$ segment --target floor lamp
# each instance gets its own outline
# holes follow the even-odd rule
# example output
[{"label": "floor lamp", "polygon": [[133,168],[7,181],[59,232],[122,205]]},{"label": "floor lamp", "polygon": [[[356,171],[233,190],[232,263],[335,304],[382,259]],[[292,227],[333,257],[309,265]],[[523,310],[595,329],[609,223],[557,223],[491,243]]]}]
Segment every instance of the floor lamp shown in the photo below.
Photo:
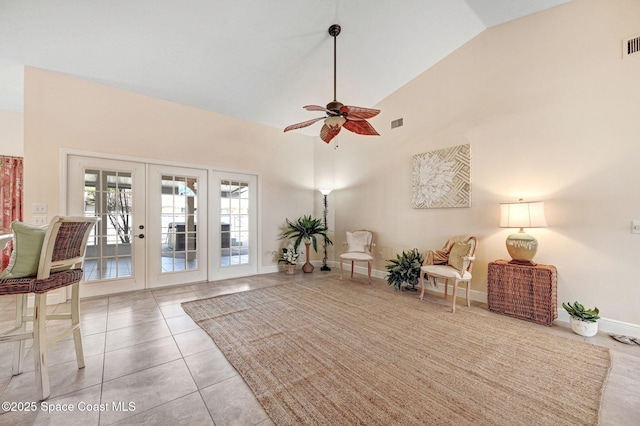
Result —
[{"label": "floor lamp", "polygon": [[[324,219],[324,225],[328,232],[327,218],[328,212],[328,206],[327,197],[332,190],[330,189],[320,189],[321,194],[323,195],[324,203],[323,217]],[[320,271],[330,271],[331,269],[327,264],[327,242],[325,236],[324,243],[324,249],[323,264]]]}]

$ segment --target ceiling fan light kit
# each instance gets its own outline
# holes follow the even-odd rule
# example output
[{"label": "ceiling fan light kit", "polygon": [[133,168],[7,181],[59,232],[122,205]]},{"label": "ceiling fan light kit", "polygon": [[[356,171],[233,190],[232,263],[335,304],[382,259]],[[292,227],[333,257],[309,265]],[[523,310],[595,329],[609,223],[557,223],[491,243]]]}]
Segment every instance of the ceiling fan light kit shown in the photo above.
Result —
[{"label": "ceiling fan light kit", "polygon": [[283,130],[285,132],[306,127],[311,125],[321,120],[325,120],[320,132],[320,137],[327,145],[338,134],[343,127],[352,132],[363,135],[380,135],[367,120],[379,114],[380,110],[375,109],[344,105],[340,102],[336,100],[336,40],[342,28],[338,25],[334,24],[329,27],[328,32],[334,39],[334,95],[333,100],[324,107],[317,105],[309,105],[302,107],[308,111],[324,111],[327,117],[320,117],[288,126]]}]

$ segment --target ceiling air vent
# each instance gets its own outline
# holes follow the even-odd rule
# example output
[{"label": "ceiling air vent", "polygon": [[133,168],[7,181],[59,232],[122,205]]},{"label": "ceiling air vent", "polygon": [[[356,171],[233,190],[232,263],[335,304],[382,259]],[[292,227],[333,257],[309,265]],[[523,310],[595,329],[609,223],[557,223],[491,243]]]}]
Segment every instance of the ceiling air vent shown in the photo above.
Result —
[{"label": "ceiling air vent", "polygon": [[391,127],[392,129],[395,128],[402,126],[403,126],[403,118],[398,118],[400,119],[393,120],[391,123]]},{"label": "ceiling air vent", "polygon": [[628,57],[633,54],[638,54],[640,51],[640,35],[623,40],[623,58]]}]

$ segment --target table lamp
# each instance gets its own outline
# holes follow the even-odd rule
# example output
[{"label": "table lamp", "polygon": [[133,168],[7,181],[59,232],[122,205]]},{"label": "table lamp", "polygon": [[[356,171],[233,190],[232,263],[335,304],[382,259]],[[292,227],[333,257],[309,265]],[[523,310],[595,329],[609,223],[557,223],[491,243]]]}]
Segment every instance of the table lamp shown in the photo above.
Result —
[{"label": "table lamp", "polygon": [[517,203],[500,203],[500,220],[499,227],[508,228],[519,228],[519,231],[508,236],[506,240],[506,244],[507,250],[512,259],[509,263],[534,266],[533,260],[538,248],[538,240],[533,236],[524,232],[524,228],[546,227],[547,224],[544,212],[544,202],[539,201],[533,202],[525,202],[521,200]]}]

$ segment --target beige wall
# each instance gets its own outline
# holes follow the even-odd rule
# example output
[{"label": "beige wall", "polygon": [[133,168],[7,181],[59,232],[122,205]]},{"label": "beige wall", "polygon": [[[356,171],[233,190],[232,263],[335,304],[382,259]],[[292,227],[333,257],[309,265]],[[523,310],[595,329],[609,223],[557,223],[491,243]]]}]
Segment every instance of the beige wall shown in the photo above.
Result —
[{"label": "beige wall", "polygon": [[23,114],[17,112],[2,110],[0,110],[0,155],[15,156],[19,156],[20,157],[24,155],[24,147]]},{"label": "beige wall", "polygon": [[[640,180],[640,142],[638,128],[640,121],[640,54],[622,61],[621,39],[640,33],[640,3],[636,0],[575,0],[571,3],[487,30],[376,106],[383,112],[371,122],[383,135],[377,139],[343,134],[339,150],[316,157],[318,174],[337,152],[333,167],[336,188],[341,188],[333,194],[336,235],[343,239],[344,230],[363,227],[377,231],[378,249],[387,258],[404,249],[415,247],[423,250],[440,247],[451,234],[471,233],[480,237],[480,243],[472,288],[485,293],[487,265],[492,260],[508,257],[503,241],[512,230],[498,228],[498,202],[524,200],[545,200],[548,228],[530,230],[541,242],[536,261],[559,268],[558,302],[578,300],[589,306],[597,305],[606,318],[640,325],[640,234],[630,234],[630,220],[640,219],[640,193],[635,186]],[[414,210],[410,208],[412,155],[467,143],[472,145],[472,208]],[[389,122],[403,116],[405,126],[391,130]],[[384,270],[384,261],[377,260],[376,269]]]},{"label": "beige wall", "polygon": [[278,251],[282,243],[278,238],[286,217],[295,217],[312,212],[314,207],[313,176],[313,141],[308,137],[295,134],[284,134],[281,130],[251,123],[205,111],[80,80],[48,71],[27,67],[25,71],[25,209],[29,215],[32,203],[48,203],[50,217],[60,211],[60,156],[61,148],[201,165],[209,167],[255,172],[260,175],[262,208],[261,213],[263,266],[275,266],[271,251]]}]

